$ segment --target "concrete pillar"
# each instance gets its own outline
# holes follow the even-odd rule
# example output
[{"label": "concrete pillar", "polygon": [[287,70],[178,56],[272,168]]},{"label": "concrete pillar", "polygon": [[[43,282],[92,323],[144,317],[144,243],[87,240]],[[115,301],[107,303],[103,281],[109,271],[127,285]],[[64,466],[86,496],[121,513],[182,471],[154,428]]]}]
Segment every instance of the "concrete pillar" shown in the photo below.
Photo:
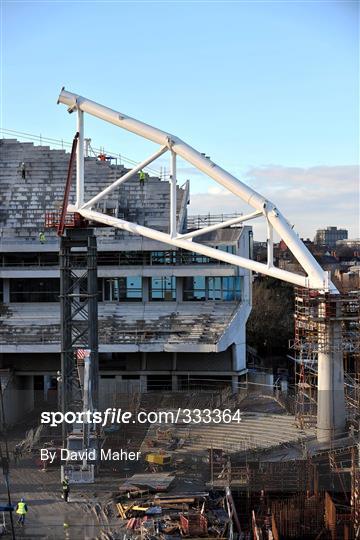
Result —
[{"label": "concrete pillar", "polygon": [[173,392],[177,392],[178,390],[178,376],[176,374],[172,374],[172,390]]},{"label": "concrete pillar", "polygon": [[172,371],[176,371],[177,369],[177,352],[173,352],[172,355]]},{"label": "concrete pillar", "polygon": [[146,393],[147,391],[147,375],[140,375],[140,392],[142,393]]},{"label": "concrete pillar", "polygon": [[234,342],[232,345],[232,371],[240,371],[246,368],[246,319],[241,321],[237,326],[236,331],[234,334]]},{"label": "concrete pillar", "polygon": [[[317,421],[317,441],[325,443],[330,442],[333,437],[337,437],[344,432],[346,422],[345,407],[344,384],[343,356],[341,348],[341,322],[338,320],[333,320],[327,319],[325,329],[319,330],[318,341],[319,350],[318,359],[318,398]],[[319,309],[325,309],[323,305],[319,304]],[[337,305],[337,316],[339,316],[339,305]],[[321,312],[319,314],[321,318]]]},{"label": "concrete pillar", "polygon": [[3,281],[3,303],[5,304],[9,304],[10,302],[10,281],[8,278],[4,278]]},{"label": "concrete pillar", "polygon": [[145,352],[141,352],[141,370],[143,370],[143,371],[147,369],[147,353]]},{"label": "concrete pillar", "polygon": [[280,381],[280,385],[281,391],[283,395],[287,395],[288,393],[288,381],[285,379],[281,379]]},{"label": "concrete pillar", "polygon": [[149,277],[143,277],[142,280],[142,301],[144,302],[148,302],[149,300],[150,279]]},{"label": "concrete pillar", "polygon": [[233,375],[232,378],[232,390],[233,394],[237,394],[239,389],[238,382],[238,377],[237,375]]},{"label": "concrete pillar", "polygon": [[183,278],[181,277],[176,277],[176,301],[181,302],[183,301]]},{"label": "concrete pillar", "polygon": [[234,343],[232,346],[232,370],[235,371],[240,371],[246,368],[246,347],[245,342],[242,343]]},{"label": "concrete pillar", "polygon": [[48,397],[48,390],[50,389],[51,385],[51,376],[49,375],[44,375],[44,400],[47,401]]}]

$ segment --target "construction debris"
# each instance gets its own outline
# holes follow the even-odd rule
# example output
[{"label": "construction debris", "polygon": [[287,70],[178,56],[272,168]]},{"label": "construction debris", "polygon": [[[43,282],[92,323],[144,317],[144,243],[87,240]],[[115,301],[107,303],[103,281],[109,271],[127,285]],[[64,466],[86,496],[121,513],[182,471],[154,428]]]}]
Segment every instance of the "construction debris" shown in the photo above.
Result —
[{"label": "construction debris", "polygon": [[115,502],[117,514],[127,532],[127,538],[135,538],[140,534],[143,539],[159,538],[163,540],[184,537],[229,538],[228,531],[231,523],[231,519],[226,510],[226,496],[217,497],[214,493],[200,492],[196,493],[164,496],[159,495],[137,498],[136,503],[123,500]]},{"label": "construction debris", "polygon": [[170,473],[163,473],[149,474],[143,473],[145,474],[136,474],[131,477],[124,482],[120,487],[120,492],[127,492],[138,491],[138,488],[144,488],[151,492],[163,492],[168,490],[175,479],[175,477],[170,475]]}]

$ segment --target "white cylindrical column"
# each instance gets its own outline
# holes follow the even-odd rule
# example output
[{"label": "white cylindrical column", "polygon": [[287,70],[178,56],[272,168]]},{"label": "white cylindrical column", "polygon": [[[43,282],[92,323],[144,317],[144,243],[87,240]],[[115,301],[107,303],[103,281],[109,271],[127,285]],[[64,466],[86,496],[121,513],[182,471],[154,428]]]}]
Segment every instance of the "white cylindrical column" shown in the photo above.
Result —
[{"label": "white cylindrical column", "polygon": [[268,267],[272,267],[273,265],[273,229],[268,220],[267,221],[267,263]]},{"label": "white cylindrical column", "polygon": [[82,206],[84,202],[84,121],[83,117],[84,113],[79,108],[77,111],[77,129],[79,136],[77,148],[76,165],[76,207],[78,208]]},{"label": "white cylindrical column", "polygon": [[176,154],[171,150],[170,163],[170,236],[173,238],[177,236],[177,193],[176,164]]},{"label": "white cylindrical column", "polygon": [[[341,322],[333,317],[328,317],[326,324],[319,329],[318,341],[319,345],[318,362],[318,399],[317,422],[317,438],[319,442],[328,443],[332,438],[337,437],[344,433],[346,421],[345,407],[344,384],[343,356],[341,348]],[[319,317],[324,316],[324,304],[319,304]],[[337,316],[339,316],[339,305],[336,306]]]}]

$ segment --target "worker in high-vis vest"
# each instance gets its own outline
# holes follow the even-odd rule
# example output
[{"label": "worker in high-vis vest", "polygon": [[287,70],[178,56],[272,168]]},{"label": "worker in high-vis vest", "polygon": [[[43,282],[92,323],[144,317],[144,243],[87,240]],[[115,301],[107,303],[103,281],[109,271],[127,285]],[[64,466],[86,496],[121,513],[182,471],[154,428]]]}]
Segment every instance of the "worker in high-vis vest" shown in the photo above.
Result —
[{"label": "worker in high-vis vest", "polygon": [[19,524],[24,525],[26,515],[28,511],[28,507],[23,498],[22,497],[19,503],[18,501],[16,508],[16,512],[19,516],[18,521]]},{"label": "worker in high-vis vest", "polygon": [[143,186],[145,182],[146,175],[144,171],[142,169],[139,174],[139,178],[140,184],[141,185]]},{"label": "worker in high-vis vest", "polygon": [[62,496],[66,503],[68,502],[69,495],[70,491],[70,487],[69,480],[67,476],[65,476],[63,481],[62,482],[62,486],[63,494]]}]

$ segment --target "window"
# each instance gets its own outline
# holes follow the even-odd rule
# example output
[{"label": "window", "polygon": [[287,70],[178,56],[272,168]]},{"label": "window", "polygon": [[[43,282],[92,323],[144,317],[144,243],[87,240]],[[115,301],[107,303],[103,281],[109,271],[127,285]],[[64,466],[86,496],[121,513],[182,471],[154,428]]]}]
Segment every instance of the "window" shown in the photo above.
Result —
[{"label": "window", "polygon": [[133,277],[128,277],[114,278],[104,279],[103,297],[105,301],[142,301],[142,278],[139,276],[135,276]]},{"label": "window", "polygon": [[222,291],[221,284],[222,278],[220,277],[209,277],[208,280],[208,298],[211,300],[221,300],[222,298]]},{"label": "window", "polygon": [[171,301],[176,300],[176,277],[151,277],[151,300],[156,301]]},{"label": "window", "polygon": [[174,264],[176,263],[176,252],[174,251],[155,251],[151,253],[151,264],[153,265]]},{"label": "window", "polygon": [[10,279],[10,302],[59,302],[60,286],[60,280],[53,278],[55,279],[29,279],[25,280],[21,279]]},{"label": "window", "polygon": [[184,278],[184,284],[183,301],[190,301],[219,300],[228,301],[235,301],[241,299],[241,282],[242,278],[238,276],[220,277],[206,277],[200,276],[198,277],[188,277]]},{"label": "window", "polygon": [[206,300],[206,278],[203,276],[197,276],[195,277],[188,277],[184,278],[184,288],[183,297],[184,301],[189,301],[193,300],[194,301],[199,300],[197,301],[202,301]]},{"label": "window", "polygon": [[234,245],[220,245],[216,248],[222,251],[224,251],[231,254],[235,254],[236,252],[236,246]]},{"label": "window", "polygon": [[222,277],[222,296],[223,300],[232,301],[241,299],[241,291],[240,276],[232,277]]}]

